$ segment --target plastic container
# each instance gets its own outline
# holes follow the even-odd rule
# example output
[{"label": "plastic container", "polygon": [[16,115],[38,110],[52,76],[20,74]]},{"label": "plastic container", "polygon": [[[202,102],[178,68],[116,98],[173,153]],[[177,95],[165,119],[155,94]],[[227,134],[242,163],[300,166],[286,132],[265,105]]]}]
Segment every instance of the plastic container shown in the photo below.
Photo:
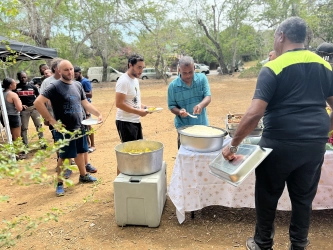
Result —
[{"label": "plastic container", "polygon": [[166,199],[167,188],[166,173],[166,163],[163,161],[161,169],[157,172],[153,174],[141,176],[131,176],[123,174],[119,174],[114,181],[114,194],[115,216],[117,225],[121,226],[132,225],[138,225],[152,227],[158,227],[160,223],[161,218]]}]

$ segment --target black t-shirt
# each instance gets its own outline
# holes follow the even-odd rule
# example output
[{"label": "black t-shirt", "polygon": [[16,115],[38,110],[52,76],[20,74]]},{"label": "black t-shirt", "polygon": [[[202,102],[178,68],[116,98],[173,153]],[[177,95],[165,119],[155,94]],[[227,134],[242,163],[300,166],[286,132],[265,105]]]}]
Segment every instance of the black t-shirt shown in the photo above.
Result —
[{"label": "black t-shirt", "polygon": [[74,81],[70,84],[65,83],[60,80],[57,80],[51,83],[49,87],[44,90],[41,94],[47,98],[50,99],[55,118],[58,122],[59,119],[65,125],[67,130],[72,131],[81,128],[82,126],[81,122],[83,118],[81,101],[87,98],[86,97],[83,89],[81,83]]},{"label": "black t-shirt", "polygon": [[33,102],[35,101],[39,94],[39,92],[37,88],[30,82],[24,85],[21,83],[19,83],[14,91],[15,92],[17,93],[22,103],[22,105],[24,105],[29,106],[27,107],[33,106]]},{"label": "black t-shirt", "polygon": [[329,117],[326,111],[326,99],[333,95],[333,75],[331,65],[314,53],[306,50],[293,50],[285,53],[274,60],[267,63],[262,69],[258,77],[256,89],[253,99],[260,99],[268,103],[264,116],[264,126],[263,137],[282,140],[307,141],[318,142],[323,143],[327,141],[330,123]]}]

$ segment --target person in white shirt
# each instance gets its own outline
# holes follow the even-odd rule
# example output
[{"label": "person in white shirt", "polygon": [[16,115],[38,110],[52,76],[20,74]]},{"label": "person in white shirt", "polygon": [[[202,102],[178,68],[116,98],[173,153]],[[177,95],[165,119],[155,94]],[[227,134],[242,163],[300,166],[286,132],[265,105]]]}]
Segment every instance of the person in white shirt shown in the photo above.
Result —
[{"label": "person in white shirt", "polygon": [[122,75],[118,80],[116,84],[116,105],[117,109],[116,118],[116,125],[121,142],[125,142],[143,139],[142,128],[140,121],[140,117],[143,117],[147,115],[147,107],[141,101],[139,82],[138,79],[142,73],[145,66],[144,58],[141,55],[135,54],[128,57],[128,68],[127,72]]}]

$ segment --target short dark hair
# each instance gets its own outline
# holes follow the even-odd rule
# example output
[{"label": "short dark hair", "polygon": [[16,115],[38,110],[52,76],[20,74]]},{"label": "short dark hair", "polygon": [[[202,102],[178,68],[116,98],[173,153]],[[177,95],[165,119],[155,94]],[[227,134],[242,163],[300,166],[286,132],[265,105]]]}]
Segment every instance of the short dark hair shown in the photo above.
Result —
[{"label": "short dark hair", "polygon": [[81,68],[79,66],[75,66],[74,68],[74,72],[81,72]]},{"label": "short dark hair", "polygon": [[26,72],[24,71],[19,71],[17,74],[17,78],[20,79],[20,78],[23,73],[26,74]]},{"label": "short dark hair", "polygon": [[298,17],[290,17],[283,21],[278,27],[276,31],[276,33],[284,32],[282,33],[287,37],[290,42],[295,43],[304,43],[306,37],[307,31],[306,23],[305,22],[302,18]]},{"label": "short dark hair", "polygon": [[8,89],[8,88],[12,82],[14,80],[11,78],[5,78],[2,83],[2,88],[4,88],[4,90]]},{"label": "short dark hair", "polygon": [[47,64],[43,63],[45,64],[40,64],[39,67],[40,70],[43,66],[47,66]]},{"label": "short dark hair", "polygon": [[139,61],[144,61],[144,57],[138,54],[132,54],[128,59],[128,67],[129,69],[129,64],[134,65]]}]

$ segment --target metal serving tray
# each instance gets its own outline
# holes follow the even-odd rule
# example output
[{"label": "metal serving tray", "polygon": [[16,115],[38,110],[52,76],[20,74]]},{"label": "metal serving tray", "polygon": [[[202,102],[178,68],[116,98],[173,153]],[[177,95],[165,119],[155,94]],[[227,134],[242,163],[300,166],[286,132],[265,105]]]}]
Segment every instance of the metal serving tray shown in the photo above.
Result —
[{"label": "metal serving tray", "polygon": [[[233,115],[228,114],[226,118],[226,128],[232,129],[236,130],[238,128],[239,124],[239,123],[240,122],[236,123],[229,122],[229,118],[230,119],[233,117],[241,117],[240,119],[245,115],[243,114],[231,114]],[[261,118],[258,123],[257,128],[262,128],[263,126],[263,121]]]},{"label": "metal serving tray", "polygon": [[[263,129],[262,127],[257,127],[247,136],[250,137],[260,137],[262,135]],[[233,129],[229,127],[229,124],[227,124],[226,127],[227,132],[229,133],[230,137],[234,137],[236,130],[237,129]]]},{"label": "metal serving tray", "polygon": [[269,148],[263,148],[257,145],[241,144],[238,149],[236,157],[233,161],[228,161],[224,159],[221,153],[209,164],[210,170],[209,172],[215,176],[235,186],[240,185],[255,168],[273,151]]}]

